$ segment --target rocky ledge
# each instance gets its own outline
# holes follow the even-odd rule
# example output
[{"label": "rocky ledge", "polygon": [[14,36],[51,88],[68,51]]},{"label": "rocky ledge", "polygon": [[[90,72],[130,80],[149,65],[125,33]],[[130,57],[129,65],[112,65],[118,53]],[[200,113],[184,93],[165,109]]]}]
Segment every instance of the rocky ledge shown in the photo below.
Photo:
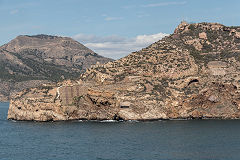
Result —
[{"label": "rocky ledge", "polygon": [[240,76],[240,27],[229,27],[216,23],[201,23],[189,24],[183,21],[175,30],[173,34],[137,52],[135,52],[119,60],[100,65],[93,66],[81,75],[80,79],[75,81],[66,81],[56,84],[46,84],[37,88],[27,89],[17,93],[11,100],[8,115],[8,119],[21,120],[47,121],[70,120],[84,119],[89,120],[141,120],[194,118],[201,119],[207,118],[236,119],[240,118],[240,94],[239,90]]}]

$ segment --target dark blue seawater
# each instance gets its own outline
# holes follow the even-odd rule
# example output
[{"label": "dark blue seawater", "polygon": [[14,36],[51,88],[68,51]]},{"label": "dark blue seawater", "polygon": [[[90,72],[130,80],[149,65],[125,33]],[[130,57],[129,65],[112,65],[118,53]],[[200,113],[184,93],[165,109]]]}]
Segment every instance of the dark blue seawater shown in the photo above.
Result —
[{"label": "dark blue seawater", "polygon": [[0,160],[240,160],[240,120],[203,120],[181,121],[132,122],[108,123],[98,122],[51,122],[47,123],[27,122],[16,122],[6,120],[8,107],[9,103],[0,103]]}]

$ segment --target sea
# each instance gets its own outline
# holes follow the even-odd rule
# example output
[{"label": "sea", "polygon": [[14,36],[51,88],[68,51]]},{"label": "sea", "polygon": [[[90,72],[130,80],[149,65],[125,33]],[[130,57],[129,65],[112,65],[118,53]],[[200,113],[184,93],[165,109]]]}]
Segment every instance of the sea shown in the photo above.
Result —
[{"label": "sea", "polygon": [[178,120],[141,122],[135,121],[120,122],[110,121],[82,121],[60,122],[31,122],[7,120],[7,114],[9,103],[0,103],[0,160],[240,160],[240,120]]}]

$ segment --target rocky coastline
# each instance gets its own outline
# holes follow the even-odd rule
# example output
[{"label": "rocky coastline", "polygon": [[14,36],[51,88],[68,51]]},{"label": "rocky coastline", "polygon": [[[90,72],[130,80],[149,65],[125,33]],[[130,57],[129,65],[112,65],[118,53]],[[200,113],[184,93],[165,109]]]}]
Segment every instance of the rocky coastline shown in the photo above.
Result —
[{"label": "rocky coastline", "polygon": [[240,119],[240,46],[240,27],[229,27],[216,23],[198,23],[190,24],[183,22],[175,29],[174,33],[137,52],[134,52],[127,56],[118,60],[101,65],[97,65],[93,66],[80,76],[78,80],[68,80],[54,84],[44,84],[40,87],[28,89],[16,93],[11,100],[7,119],[34,121],[96,120],[160,120],[183,119]]}]

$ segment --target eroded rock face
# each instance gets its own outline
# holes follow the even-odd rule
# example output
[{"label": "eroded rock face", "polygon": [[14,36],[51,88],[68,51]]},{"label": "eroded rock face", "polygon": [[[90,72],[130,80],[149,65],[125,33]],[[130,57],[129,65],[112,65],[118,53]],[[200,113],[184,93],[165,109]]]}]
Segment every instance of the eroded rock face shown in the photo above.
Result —
[{"label": "eroded rock face", "polygon": [[119,60],[107,63],[103,65],[96,65],[86,71],[78,81],[66,81],[53,85],[46,85],[41,88],[36,88],[19,92],[11,101],[9,110],[8,119],[45,121],[54,120],[96,119],[100,120],[105,119],[143,120],[162,119],[195,118],[214,118],[231,119],[240,118],[240,103],[239,84],[240,78],[239,74],[240,68],[239,56],[240,52],[240,42],[235,33],[240,31],[240,27],[228,27],[215,23],[203,23],[189,24],[185,22],[180,24],[173,34],[137,52],[135,52]]}]

